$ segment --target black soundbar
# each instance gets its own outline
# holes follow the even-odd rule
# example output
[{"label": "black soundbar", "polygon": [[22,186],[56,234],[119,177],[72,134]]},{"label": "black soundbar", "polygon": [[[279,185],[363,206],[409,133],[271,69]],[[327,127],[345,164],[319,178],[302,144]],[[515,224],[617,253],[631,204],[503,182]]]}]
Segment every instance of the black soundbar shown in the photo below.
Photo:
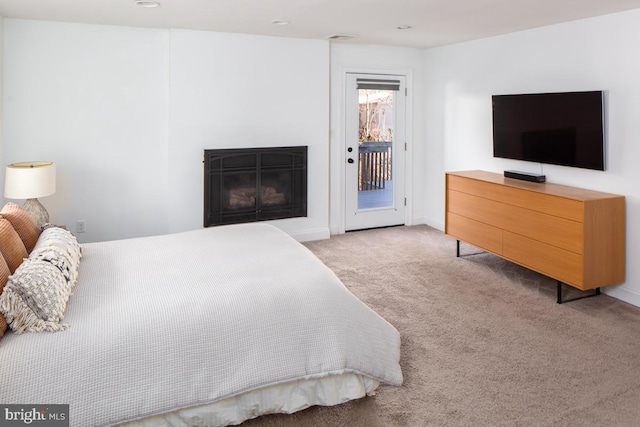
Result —
[{"label": "black soundbar", "polygon": [[504,171],[504,177],[534,182],[540,183],[546,181],[546,176],[532,173],[517,171]]}]

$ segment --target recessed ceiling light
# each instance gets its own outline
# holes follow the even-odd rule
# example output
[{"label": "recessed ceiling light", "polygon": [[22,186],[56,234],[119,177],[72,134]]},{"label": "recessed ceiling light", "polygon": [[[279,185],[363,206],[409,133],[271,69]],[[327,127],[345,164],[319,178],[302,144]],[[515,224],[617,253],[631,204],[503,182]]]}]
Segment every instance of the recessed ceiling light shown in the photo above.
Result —
[{"label": "recessed ceiling light", "polygon": [[348,40],[356,37],[355,35],[339,34],[335,34],[327,37],[329,40],[340,41]]},{"label": "recessed ceiling light", "polygon": [[286,20],[273,20],[271,23],[275,25],[281,25],[279,26],[289,25],[290,23],[290,21]]},{"label": "recessed ceiling light", "polygon": [[412,28],[412,26],[406,25],[400,25],[396,27],[396,29],[401,30],[407,30]]},{"label": "recessed ceiling light", "polygon": [[147,8],[152,8],[159,7],[160,5],[160,3],[156,1],[142,0],[136,0],[134,3],[139,6]]}]

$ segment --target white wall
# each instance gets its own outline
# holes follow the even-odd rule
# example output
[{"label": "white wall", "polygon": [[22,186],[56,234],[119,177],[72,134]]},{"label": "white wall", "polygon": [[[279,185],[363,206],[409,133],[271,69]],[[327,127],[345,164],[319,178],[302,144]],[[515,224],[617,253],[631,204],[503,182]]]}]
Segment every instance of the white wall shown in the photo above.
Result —
[{"label": "white wall", "polygon": [[202,228],[202,150],[206,148],[276,145],[306,145],[310,148],[308,217],[273,222],[301,240],[328,236],[328,162],[329,42],[190,31],[163,30],[4,19],[4,163],[43,159],[56,161],[58,168],[57,193],[42,200],[54,222],[67,224],[72,231],[78,219],[86,220],[87,233],[77,235],[82,243]]},{"label": "white wall", "polygon": [[331,46],[331,134],[330,217],[330,224],[332,235],[344,232],[344,221],[345,137],[344,109],[345,97],[345,74],[349,72],[407,75],[408,100],[407,107],[407,131],[408,157],[413,161],[407,165],[410,174],[406,180],[406,187],[408,200],[409,218],[406,225],[424,223],[424,169],[421,162],[424,157],[423,120],[424,115],[423,108],[424,81],[423,76],[423,50],[419,49],[381,46],[354,45],[335,43]]},{"label": "white wall", "polygon": [[75,220],[86,219],[86,233],[78,235],[81,241],[104,240],[166,232],[167,219],[168,107],[167,31],[6,19],[4,23],[5,50],[4,83],[4,163],[49,159],[57,163],[57,193],[41,200],[48,210],[52,222],[65,224],[75,232]]},{"label": "white wall", "polygon": [[427,222],[442,229],[444,225],[444,171],[481,169],[499,172],[508,169],[541,172],[540,164],[492,158],[491,94],[593,90],[606,90],[607,162],[605,172],[549,165],[545,165],[542,170],[548,181],[625,195],[627,207],[627,281],[621,286],[606,288],[604,292],[640,306],[640,266],[634,261],[640,257],[640,226],[635,219],[640,217],[640,169],[637,162],[640,157],[640,128],[637,123],[640,112],[640,59],[636,49],[640,44],[640,10],[627,12],[536,29],[425,51],[426,121],[427,156],[423,159],[427,169],[426,208]]},{"label": "white wall", "polygon": [[[177,30],[171,30],[171,105],[169,157],[172,161],[169,170],[170,226],[172,231],[198,227],[202,222],[202,162],[204,149],[219,148],[308,145],[308,217],[273,222],[301,240],[328,238],[328,182],[329,45],[328,41],[277,38],[247,35]],[[185,213],[184,206],[199,207]]]}]

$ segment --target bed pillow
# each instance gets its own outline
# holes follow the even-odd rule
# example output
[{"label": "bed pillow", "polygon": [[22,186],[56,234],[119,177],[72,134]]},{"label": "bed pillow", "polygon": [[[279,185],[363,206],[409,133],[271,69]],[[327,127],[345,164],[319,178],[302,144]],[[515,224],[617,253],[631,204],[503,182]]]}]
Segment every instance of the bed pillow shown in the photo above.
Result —
[{"label": "bed pillow", "polygon": [[67,303],[77,279],[79,264],[82,256],[81,247],[74,236],[68,230],[57,227],[47,227],[41,233],[36,244],[26,260],[19,266],[13,275],[8,277],[6,290],[0,297],[0,312],[4,312],[7,321],[12,329],[18,333],[31,332],[57,331],[66,329],[68,325],[61,323]]},{"label": "bed pillow", "polygon": [[66,329],[69,325],[61,323],[71,291],[71,284],[64,276],[59,268],[50,262],[38,259],[27,259],[20,266],[13,275],[9,276],[8,280],[0,299],[0,309],[3,313],[11,329],[17,333],[32,332],[60,331]]},{"label": "bed pillow", "polygon": [[[9,268],[6,262],[2,256],[0,256],[0,295],[1,295],[6,284],[10,273]],[[3,337],[8,327],[6,320],[2,312],[0,310],[0,339]]]},{"label": "bed pillow", "polygon": [[72,233],[65,229],[57,227],[46,227],[41,233],[35,246],[28,257],[31,259],[38,259],[50,262],[55,265],[60,269],[67,280],[71,282],[71,286],[75,285],[76,281],[81,257],[82,257],[81,248],[76,238]]},{"label": "bed pillow", "polygon": [[10,222],[6,219],[0,216],[0,252],[7,264],[11,273],[13,273],[28,255],[26,248],[22,240]]},{"label": "bed pillow", "polygon": [[0,213],[5,218],[11,223],[23,242],[28,254],[32,250],[40,234],[40,229],[37,224],[23,208],[14,203],[10,202],[5,204]]}]

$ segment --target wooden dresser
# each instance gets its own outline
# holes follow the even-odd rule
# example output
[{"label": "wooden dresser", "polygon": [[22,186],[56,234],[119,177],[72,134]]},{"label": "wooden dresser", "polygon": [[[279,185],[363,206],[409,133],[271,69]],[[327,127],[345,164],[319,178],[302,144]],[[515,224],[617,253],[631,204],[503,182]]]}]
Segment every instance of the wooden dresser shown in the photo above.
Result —
[{"label": "wooden dresser", "polygon": [[583,291],[623,282],[625,278],[625,198],[622,196],[549,183],[536,183],[506,178],[500,174],[483,171],[465,171],[446,173],[445,233],[451,236],[557,280],[560,303],[560,281]]}]

